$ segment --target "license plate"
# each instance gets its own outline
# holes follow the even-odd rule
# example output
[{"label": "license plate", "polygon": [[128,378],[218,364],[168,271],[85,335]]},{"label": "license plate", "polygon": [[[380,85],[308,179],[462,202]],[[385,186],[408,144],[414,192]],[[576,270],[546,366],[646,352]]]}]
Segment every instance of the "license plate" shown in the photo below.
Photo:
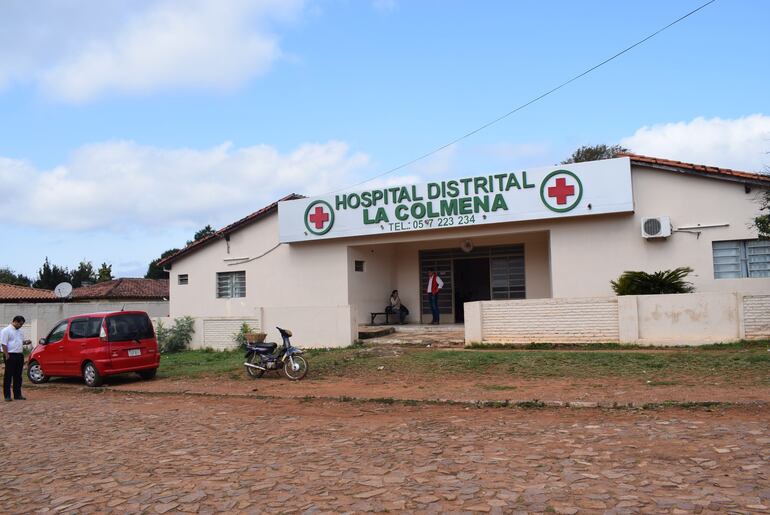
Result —
[{"label": "license plate", "polygon": [[140,356],[141,354],[141,349],[129,349],[128,351],[128,355],[129,357]]}]

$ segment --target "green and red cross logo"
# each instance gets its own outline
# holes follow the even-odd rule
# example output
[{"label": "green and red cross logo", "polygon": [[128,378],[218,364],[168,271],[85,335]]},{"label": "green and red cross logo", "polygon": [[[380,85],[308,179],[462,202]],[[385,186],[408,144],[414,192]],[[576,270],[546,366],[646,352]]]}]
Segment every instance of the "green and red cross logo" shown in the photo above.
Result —
[{"label": "green and red cross logo", "polygon": [[555,212],[566,212],[575,208],[579,203],[582,197],[583,191],[583,187],[581,181],[574,173],[563,169],[552,172],[541,182],[540,193],[541,199],[547,208]]},{"label": "green and red cross logo", "polygon": [[327,233],[332,227],[334,223],[334,211],[329,203],[322,200],[317,200],[310,203],[305,211],[304,220],[305,225],[309,232],[315,235],[322,235]]}]

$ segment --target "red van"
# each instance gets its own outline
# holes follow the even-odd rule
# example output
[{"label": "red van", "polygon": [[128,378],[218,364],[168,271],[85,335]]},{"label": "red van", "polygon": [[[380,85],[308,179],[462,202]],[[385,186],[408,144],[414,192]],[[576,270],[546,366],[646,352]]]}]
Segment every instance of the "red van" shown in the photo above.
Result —
[{"label": "red van", "polygon": [[57,323],[46,338],[41,339],[28,358],[28,378],[35,384],[45,383],[53,376],[69,376],[82,377],[88,386],[100,386],[105,376],[136,371],[142,379],[151,379],[155,377],[160,360],[157,341],[152,324],[146,312],[138,311],[120,311],[79,315],[68,318]]}]

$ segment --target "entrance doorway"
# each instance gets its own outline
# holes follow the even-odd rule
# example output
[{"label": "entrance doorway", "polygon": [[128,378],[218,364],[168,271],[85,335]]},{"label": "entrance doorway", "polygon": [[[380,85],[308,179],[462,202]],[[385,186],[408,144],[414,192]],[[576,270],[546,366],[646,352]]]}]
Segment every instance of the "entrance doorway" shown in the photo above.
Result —
[{"label": "entrance doorway", "polygon": [[460,323],[464,322],[464,311],[463,306],[465,302],[488,300],[491,298],[490,286],[490,258],[455,259],[453,264],[454,288],[454,304],[455,322]]},{"label": "entrance doorway", "polygon": [[459,249],[420,250],[420,268],[421,320],[428,320],[431,314],[429,298],[425,290],[429,271],[436,271],[444,282],[444,287],[439,293],[438,298],[439,310],[445,322],[452,319],[458,323],[464,322],[464,302],[489,300],[522,299],[526,297],[524,248],[523,244],[512,244],[503,246],[476,247],[469,252]]}]

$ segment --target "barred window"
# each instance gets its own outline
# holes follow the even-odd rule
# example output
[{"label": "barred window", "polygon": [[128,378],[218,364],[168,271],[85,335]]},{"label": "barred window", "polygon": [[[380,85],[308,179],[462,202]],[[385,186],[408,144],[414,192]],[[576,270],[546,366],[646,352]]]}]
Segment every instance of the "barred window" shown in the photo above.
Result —
[{"label": "barred window", "polygon": [[181,285],[187,285],[189,281],[188,276],[188,274],[179,274],[178,277],[178,284]]},{"label": "barred window", "polygon": [[731,241],[712,242],[714,273],[715,279],[726,278],[747,278],[770,277],[770,240],[737,240]]},{"label": "barred window", "polygon": [[223,272],[217,273],[217,298],[231,298],[246,297],[246,278],[245,271],[238,271],[236,272]]}]

